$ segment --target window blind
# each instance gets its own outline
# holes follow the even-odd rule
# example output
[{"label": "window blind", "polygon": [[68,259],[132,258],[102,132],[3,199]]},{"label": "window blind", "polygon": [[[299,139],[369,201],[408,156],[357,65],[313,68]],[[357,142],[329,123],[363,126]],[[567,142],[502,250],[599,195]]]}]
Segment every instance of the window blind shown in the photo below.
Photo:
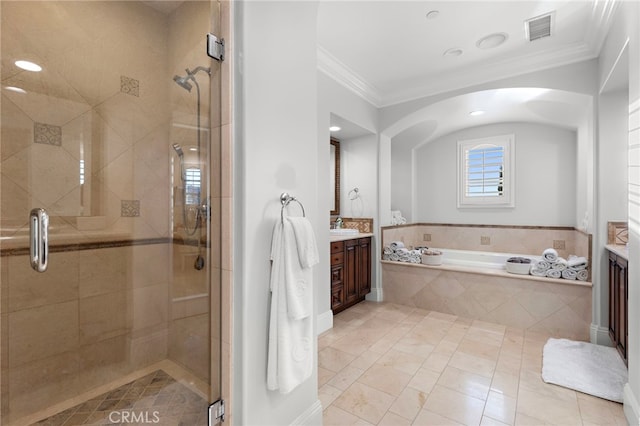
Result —
[{"label": "window blind", "polygon": [[503,195],[504,148],[501,146],[485,146],[485,147],[470,149],[465,151],[465,195],[468,197],[498,197]]}]

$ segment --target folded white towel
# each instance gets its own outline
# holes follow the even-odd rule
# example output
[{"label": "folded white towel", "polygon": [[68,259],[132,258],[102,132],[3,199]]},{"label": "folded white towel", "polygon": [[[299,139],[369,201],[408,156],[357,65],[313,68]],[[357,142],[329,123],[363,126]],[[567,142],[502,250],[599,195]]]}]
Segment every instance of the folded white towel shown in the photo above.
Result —
[{"label": "folded white towel", "polygon": [[552,263],[551,268],[561,271],[567,268],[567,260],[561,257],[559,257]]},{"label": "folded white towel", "polygon": [[588,277],[588,271],[585,269],[580,270],[576,271],[577,277],[578,280],[583,281],[587,281]]},{"label": "folded white towel", "polygon": [[[286,282],[287,278],[286,263],[288,258],[294,258],[296,264],[300,266],[296,249],[287,256],[287,244],[285,240],[285,226],[279,220],[274,228],[271,257],[272,263],[270,283],[271,291],[271,300],[267,373],[267,389],[272,390],[277,390],[282,393],[288,393],[309,378],[313,371],[313,337],[312,316],[295,320],[290,317],[288,307]],[[291,228],[289,240],[295,239]]]},{"label": "folded white towel", "polygon": [[542,257],[546,260],[550,262],[553,262],[557,260],[558,256],[558,254],[556,250],[552,248],[547,248],[549,249],[544,250],[542,254]]},{"label": "folded white towel", "polygon": [[562,278],[569,280],[574,280],[577,278],[577,274],[576,270],[571,268],[568,268],[563,271],[562,272]]},{"label": "folded white towel", "polygon": [[306,217],[288,217],[284,220],[288,220],[291,224],[293,228],[298,253],[301,265],[304,268],[309,268],[319,263],[319,255],[315,235],[310,222]]},{"label": "folded white towel", "polygon": [[588,264],[588,261],[586,257],[580,257],[572,255],[571,255],[567,261],[567,266],[569,267],[577,270],[586,268]]},{"label": "folded white towel", "polygon": [[302,319],[311,316],[313,312],[313,296],[314,290],[312,286],[312,280],[313,278],[312,269],[303,267],[300,261],[299,251],[293,225],[289,218],[285,218],[282,228],[283,236],[283,246],[282,250],[284,257],[284,269],[286,300],[287,301],[286,308],[290,318],[294,320]]},{"label": "folded white towel", "polygon": [[561,278],[562,274],[563,273],[559,270],[555,269],[550,269],[546,271],[546,276],[550,278],[554,278],[557,279]]}]

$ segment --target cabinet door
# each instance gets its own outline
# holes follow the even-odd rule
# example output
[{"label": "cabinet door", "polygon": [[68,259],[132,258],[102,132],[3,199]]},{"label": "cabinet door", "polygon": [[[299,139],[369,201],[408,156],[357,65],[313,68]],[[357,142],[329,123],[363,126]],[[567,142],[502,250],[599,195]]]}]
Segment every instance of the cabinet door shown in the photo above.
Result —
[{"label": "cabinet door", "polygon": [[371,250],[370,246],[371,238],[364,238],[359,240],[358,265],[358,282],[359,286],[358,291],[359,296],[363,297],[370,292],[371,288]]},{"label": "cabinet door", "polygon": [[359,298],[357,282],[358,276],[358,240],[348,240],[345,242],[344,263],[344,281],[345,303],[349,304]]},{"label": "cabinet door", "polygon": [[617,290],[616,279],[617,275],[616,268],[616,257],[614,253],[609,253],[609,278],[608,283],[609,289],[608,293],[609,297],[609,313],[608,317],[609,323],[609,335],[611,340],[614,345],[617,345],[617,339],[616,334],[617,330],[616,323],[618,317],[616,300]]},{"label": "cabinet door", "polygon": [[617,274],[616,281],[617,290],[616,301],[618,305],[617,308],[617,320],[616,324],[618,328],[616,331],[617,341],[617,347],[625,362],[627,358],[627,346],[628,332],[627,305],[628,291],[627,264],[626,260],[618,257],[616,270]]},{"label": "cabinet door", "polygon": [[331,309],[335,312],[340,310],[344,304],[345,300],[343,274],[344,276],[344,266],[341,264],[331,267]]}]

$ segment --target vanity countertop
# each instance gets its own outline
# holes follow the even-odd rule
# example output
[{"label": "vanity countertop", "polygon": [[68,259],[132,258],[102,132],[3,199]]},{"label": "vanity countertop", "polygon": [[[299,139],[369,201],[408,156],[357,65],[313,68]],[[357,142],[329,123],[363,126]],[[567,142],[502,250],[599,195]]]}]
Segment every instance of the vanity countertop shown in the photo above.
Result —
[{"label": "vanity countertop", "polygon": [[612,244],[608,244],[604,247],[611,252],[628,260],[628,247],[625,245]]},{"label": "vanity countertop", "polygon": [[363,238],[370,237],[374,235],[373,233],[357,233],[359,234],[345,235],[331,235],[330,238],[330,242],[344,241],[347,240]]}]

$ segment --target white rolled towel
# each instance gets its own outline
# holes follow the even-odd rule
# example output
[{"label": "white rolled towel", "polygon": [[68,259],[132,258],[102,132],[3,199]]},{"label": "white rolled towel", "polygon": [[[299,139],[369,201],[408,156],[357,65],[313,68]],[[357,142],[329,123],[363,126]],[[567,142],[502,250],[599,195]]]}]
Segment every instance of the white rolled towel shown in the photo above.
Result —
[{"label": "white rolled towel", "polygon": [[387,246],[388,247],[384,247],[383,251],[383,255],[384,254],[388,255],[393,253],[393,249],[392,248]]},{"label": "white rolled towel", "polygon": [[382,260],[388,261],[391,260],[391,254],[389,253],[384,253],[382,257]]},{"label": "white rolled towel", "polygon": [[550,269],[546,271],[546,276],[550,278],[554,278],[557,279],[561,278],[562,274],[563,271],[562,271],[555,269]]},{"label": "white rolled towel", "polygon": [[588,272],[586,269],[582,269],[577,271],[576,270],[577,278],[578,280],[583,281],[587,281],[588,277]]},{"label": "white rolled towel", "polygon": [[537,269],[533,266],[532,266],[530,270],[530,274],[533,276],[541,277],[545,277],[546,275],[547,270]]},{"label": "white rolled towel", "polygon": [[404,243],[401,241],[395,241],[390,244],[390,248],[394,251],[405,247]]},{"label": "white rolled towel", "polygon": [[547,249],[543,251],[542,256],[544,259],[550,262],[554,262],[558,259],[558,254],[556,250],[552,248],[547,248]]},{"label": "white rolled towel", "polygon": [[543,260],[542,260],[535,262],[532,267],[533,268],[543,271],[546,271],[551,268],[551,263],[547,261]]},{"label": "white rolled towel", "polygon": [[400,261],[400,256],[398,254],[394,253],[393,253],[389,255],[389,260],[394,261]]},{"label": "white rolled towel", "polygon": [[561,257],[558,257],[555,262],[552,263],[551,268],[557,270],[562,271],[568,267],[567,260]]},{"label": "white rolled towel", "polygon": [[577,274],[576,270],[571,268],[568,268],[563,271],[562,272],[562,278],[569,280],[574,280],[577,278]]},{"label": "white rolled towel", "polygon": [[581,257],[573,255],[571,255],[567,261],[567,266],[576,270],[585,269],[587,268],[588,261],[586,257]]}]

